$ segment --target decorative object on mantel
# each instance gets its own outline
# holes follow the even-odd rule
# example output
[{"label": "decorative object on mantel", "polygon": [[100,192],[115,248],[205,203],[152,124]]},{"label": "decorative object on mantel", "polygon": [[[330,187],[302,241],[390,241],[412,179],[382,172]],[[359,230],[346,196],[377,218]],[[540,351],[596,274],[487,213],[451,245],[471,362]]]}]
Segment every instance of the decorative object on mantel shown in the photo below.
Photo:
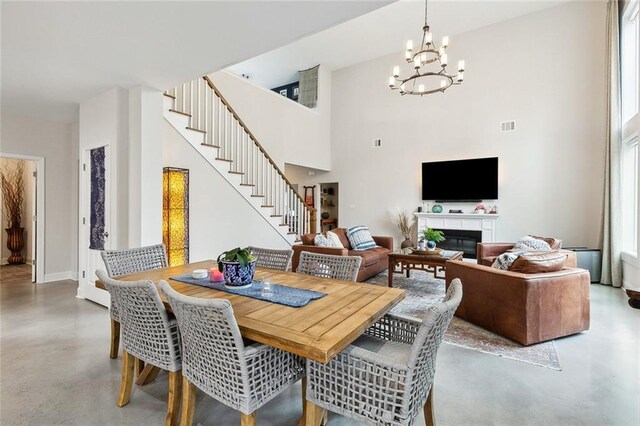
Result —
[{"label": "decorative object on mantel", "polygon": [[489,214],[497,214],[497,205],[495,205],[490,209]]},{"label": "decorative object on mantel", "polygon": [[434,204],[431,210],[434,213],[442,213],[443,209],[443,207],[439,204]]},{"label": "decorative object on mantel", "polygon": [[436,247],[436,242],[441,242],[445,240],[443,232],[439,230],[435,230],[431,228],[426,228],[423,232],[423,236],[427,243],[426,244],[428,249],[433,251]]},{"label": "decorative object on mantel", "polygon": [[[443,36],[439,49],[433,39],[433,35],[428,24],[428,1],[425,0],[425,16],[422,39],[418,49],[414,53],[413,40],[408,40],[405,53],[405,61],[412,66],[414,71],[409,77],[400,77],[400,66],[393,66],[393,74],[389,79],[388,85],[393,90],[399,90],[401,95],[417,95],[421,96],[444,91],[453,85],[459,85],[463,82],[465,65],[464,60],[458,60],[458,75],[448,74],[446,68],[448,64],[448,55],[446,51],[449,45],[449,36]],[[432,72],[421,68],[435,63],[436,67]]]},{"label": "decorative object on mantel", "polygon": [[415,246],[411,240],[411,237],[415,229],[416,223],[413,221],[411,216],[405,211],[398,211],[396,216],[397,220],[397,227],[401,230],[404,240],[401,244],[402,249]]},{"label": "decorative object on mantel", "polygon": [[462,210],[458,209],[450,209],[449,212],[451,214],[462,214],[463,212]]},{"label": "decorative object on mantel", "polygon": [[249,248],[242,249],[238,247],[231,250],[226,251],[220,254],[217,259],[218,265],[218,269],[223,272],[226,287],[237,289],[250,287],[253,281],[256,260],[251,255]]},{"label": "decorative object on mantel", "polygon": [[24,163],[20,160],[13,169],[6,168],[0,171],[0,180],[1,184],[4,208],[4,215],[7,221],[7,247],[11,252],[11,256],[6,260],[10,264],[20,264],[24,263],[24,258],[21,253],[24,246],[24,228],[21,226],[24,190]]},{"label": "decorative object on mantel", "polygon": [[485,206],[483,204],[479,204],[475,207],[474,212],[477,214],[485,214],[486,210]]}]

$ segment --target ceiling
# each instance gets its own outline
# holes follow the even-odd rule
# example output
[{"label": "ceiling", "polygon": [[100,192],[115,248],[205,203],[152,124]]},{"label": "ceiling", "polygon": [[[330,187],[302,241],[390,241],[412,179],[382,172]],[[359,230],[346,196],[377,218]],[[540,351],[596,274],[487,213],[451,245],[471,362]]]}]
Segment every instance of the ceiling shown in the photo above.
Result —
[{"label": "ceiling", "polygon": [[[424,23],[424,0],[401,0],[314,35],[240,63],[229,68],[232,72],[248,75],[251,81],[264,87],[272,88],[298,80],[297,71],[321,64],[335,70],[396,52],[400,61],[403,57],[403,51],[407,39],[413,39],[415,43],[422,34],[421,29]],[[429,1],[429,23],[436,40],[445,35],[455,35],[561,4],[568,0],[543,1],[539,0],[505,0],[501,1],[479,0],[448,0],[446,1]],[[451,37],[450,44],[455,48],[455,37]],[[382,82],[387,76],[381,76]]]},{"label": "ceiling", "polygon": [[1,2],[2,110],[57,121],[76,121],[79,103],[115,86],[128,88],[141,85],[163,90],[271,50],[388,4],[386,0],[338,1],[228,1],[196,2],[177,1],[107,2]]}]

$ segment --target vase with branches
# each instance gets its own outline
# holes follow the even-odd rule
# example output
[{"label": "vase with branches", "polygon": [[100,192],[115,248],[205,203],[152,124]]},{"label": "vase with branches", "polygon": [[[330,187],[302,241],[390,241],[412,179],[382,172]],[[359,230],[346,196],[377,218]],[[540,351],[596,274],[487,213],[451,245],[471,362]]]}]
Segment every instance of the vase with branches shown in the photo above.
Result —
[{"label": "vase with branches", "polygon": [[22,213],[24,198],[24,163],[20,160],[15,167],[5,166],[0,172],[0,186],[2,191],[4,214],[5,221],[7,226],[6,231],[8,236],[7,241],[7,248],[11,251],[11,255],[7,260],[9,264],[19,264],[24,263],[24,258],[21,253],[24,246],[24,229],[22,226]]},{"label": "vase with branches", "polygon": [[410,214],[403,210],[396,213],[396,221],[397,227],[401,230],[404,240],[401,244],[402,249],[415,246],[411,240],[411,237],[415,229],[415,223],[412,218]]}]

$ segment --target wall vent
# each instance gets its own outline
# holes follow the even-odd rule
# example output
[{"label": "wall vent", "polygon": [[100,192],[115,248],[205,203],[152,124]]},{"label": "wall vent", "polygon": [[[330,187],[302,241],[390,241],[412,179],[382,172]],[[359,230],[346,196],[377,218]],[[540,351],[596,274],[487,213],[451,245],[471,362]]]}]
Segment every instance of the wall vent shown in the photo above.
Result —
[{"label": "wall vent", "polygon": [[373,147],[381,147],[381,139],[377,138],[375,139],[373,139]]},{"label": "wall vent", "polygon": [[510,120],[512,121],[505,121],[501,123],[501,131],[504,132],[514,132],[516,129],[516,121],[514,120]]}]

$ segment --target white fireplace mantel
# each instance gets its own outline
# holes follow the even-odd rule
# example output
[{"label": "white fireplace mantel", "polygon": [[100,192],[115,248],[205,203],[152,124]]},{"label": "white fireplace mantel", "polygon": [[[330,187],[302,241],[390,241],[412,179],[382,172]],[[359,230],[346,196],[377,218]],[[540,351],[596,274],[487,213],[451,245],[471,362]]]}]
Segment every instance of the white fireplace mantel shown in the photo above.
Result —
[{"label": "white fireplace mantel", "polygon": [[496,214],[475,214],[463,213],[459,214],[451,213],[413,213],[417,221],[417,232],[419,236],[425,228],[459,230],[482,231],[482,242],[495,242],[496,222],[500,215]]}]

